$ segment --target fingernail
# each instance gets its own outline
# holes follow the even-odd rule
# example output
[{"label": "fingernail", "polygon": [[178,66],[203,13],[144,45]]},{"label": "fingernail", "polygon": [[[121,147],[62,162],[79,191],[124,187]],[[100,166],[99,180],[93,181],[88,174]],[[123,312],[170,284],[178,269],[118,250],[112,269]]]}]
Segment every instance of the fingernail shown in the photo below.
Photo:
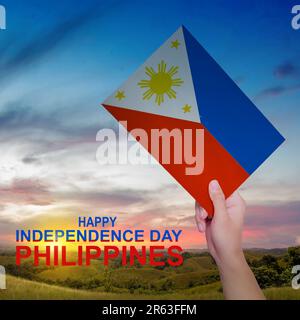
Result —
[{"label": "fingernail", "polygon": [[212,180],[209,185],[210,190],[214,193],[219,191],[220,187],[220,186],[217,180]]}]

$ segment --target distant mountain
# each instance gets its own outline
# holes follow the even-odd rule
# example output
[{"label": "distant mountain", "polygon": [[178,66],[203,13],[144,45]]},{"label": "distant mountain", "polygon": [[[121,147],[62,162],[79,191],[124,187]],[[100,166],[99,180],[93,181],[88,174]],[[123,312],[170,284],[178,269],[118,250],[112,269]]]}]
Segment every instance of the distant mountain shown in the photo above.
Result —
[{"label": "distant mountain", "polygon": [[[269,249],[265,248],[244,248],[244,251],[249,253],[253,253],[261,255],[268,254],[277,256],[287,253],[288,248],[273,248]],[[193,253],[204,253],[209,251],[206,249],[186,249],[183,251]]]},{"label": "distant mountain", "polygon": [[247,249],[249,248],[245,249],[244,250],[244,251],[249,252],[253,252],[263,254],[268,254],[277,256],[282,255],[286,253],[287,253],[288,248],[273,248],[269,249],[263,248],[253,248]]}]

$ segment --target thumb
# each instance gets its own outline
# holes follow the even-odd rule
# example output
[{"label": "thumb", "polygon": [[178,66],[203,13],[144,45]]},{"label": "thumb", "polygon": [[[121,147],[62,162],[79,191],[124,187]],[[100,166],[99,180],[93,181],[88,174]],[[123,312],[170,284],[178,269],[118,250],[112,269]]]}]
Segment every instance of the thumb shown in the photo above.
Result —
[{"label": "thumb", "polygon": [[227,214],[226,206],[225,201],[225,197],[223,192],[217,180],[212,180],[209,184],[209,191],[210,197],[213,203],[214,207],[214,216],[218,218],[217,219],[221,217],[225,217]]}]

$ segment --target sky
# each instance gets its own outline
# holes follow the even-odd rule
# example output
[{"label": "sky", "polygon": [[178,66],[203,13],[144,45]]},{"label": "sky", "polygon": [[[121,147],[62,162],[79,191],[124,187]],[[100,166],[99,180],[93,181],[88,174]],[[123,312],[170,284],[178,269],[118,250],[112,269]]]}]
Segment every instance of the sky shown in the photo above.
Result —
[{"label": "sky", "polygon": [[272,248],[300,245],[300,153],[299,148],[300,126],[300,32],[291,28],[291,10],[296,1],[250,1],[219,0],[187,1],[182,0],[164,1],[98,1],[88,0],[76,3],[72,1],[0,0],[7,13],[7,29],[0,33],[0,245],[13,245],[15,229],[24,228],[73,225],[78,215],[118,215],[119,225],[145,229],[161,227],[183,229],[182,246],[186,248],[206,248],[204,236],[198,233],[194,221],[194,199],[159,165],[118,165],[100,166],[95,159],[98,146],[96,135],[101,128],[116,128],[116,122],[99,104],[124,81],[181,25],[185,25],[213,57],[283,135],[287,141],[241,186],[240,191],[248,204],[244,233],[244,246]]}]

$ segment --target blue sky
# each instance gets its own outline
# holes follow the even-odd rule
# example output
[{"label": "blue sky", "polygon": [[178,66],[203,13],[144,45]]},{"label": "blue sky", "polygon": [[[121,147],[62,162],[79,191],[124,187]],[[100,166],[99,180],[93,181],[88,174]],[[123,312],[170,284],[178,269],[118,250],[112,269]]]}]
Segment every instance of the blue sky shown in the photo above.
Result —
[{"label": "blue sky", "polygon": [[[95,139],[96,132],[103,127],[115,125],[113,119],[98,105],[117,87],[183,23],[206,49],[273,123],[288,140],[249,180],[241,190],[249,205],[248,232],[261,231],[254,238],[248,237],[245,246],[282,246],[300,243],[300,183],[294,180],[299,177],[300,95],[300,32],[291,28],[291,7],[299,1],[205,1],[81,1],[41,1],[1,0],[7,11],[7,30],[0,32],[0,75],[0,142],[3,155],[0,166],[2,172],[0,209],[0,230],[5,230],[3,238],[8,237],[17,223],[25,221],[30,224],[38,218],[57,219],[58,213],[63,211],[65,216],[75,214],[83,210],[99,210],[127,212],[134,224],[142,217],[155,211],[170,221],[170,210],[176,209],[188,223],[187,228],[193,228],[193,200],[159,168],[141,168],[138,173],[126,167],[104,170],[97,165],[94,158],[97,147]],[[141,189],[141,179],[149,176],[149,172],[158,178],[159,184],[150,181]],[[280,222],[275,225],[267,219],[261,219],[263,209]],[[157,194],[159,187],[164,190],[162,197]],[[178,195],[178,201],[174,203],[174,193]],[[285,226],[284,230],[278,230],[279,225]],[[153,202],[159,203],[157,209]],[[284,218],[282,212],[288,212]]]}]

